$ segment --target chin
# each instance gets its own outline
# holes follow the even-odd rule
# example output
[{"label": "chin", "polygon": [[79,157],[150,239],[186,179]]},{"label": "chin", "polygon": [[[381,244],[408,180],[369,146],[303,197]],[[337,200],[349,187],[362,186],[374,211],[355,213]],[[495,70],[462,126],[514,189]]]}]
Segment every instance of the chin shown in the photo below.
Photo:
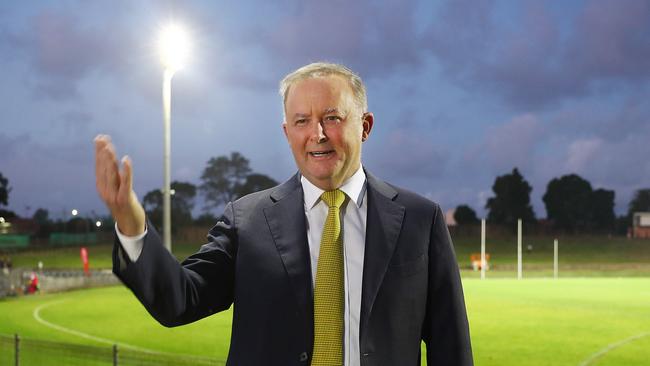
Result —
[{"label": "chin", "polygon": [[328,173],[318,172],[319,173],[314,172],[310,172],[309,175],[309,177],[313,177],[311,178],[321,182],[331,181],[333,177],[333,175],[332,173]]}]

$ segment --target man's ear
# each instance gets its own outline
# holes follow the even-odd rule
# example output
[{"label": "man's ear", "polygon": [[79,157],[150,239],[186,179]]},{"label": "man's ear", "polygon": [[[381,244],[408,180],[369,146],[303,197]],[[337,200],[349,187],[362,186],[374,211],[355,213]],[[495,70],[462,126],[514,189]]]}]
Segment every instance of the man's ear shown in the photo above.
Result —
[{"label": "man's ear", "polygon": [[363,114],[362,119],[362,141],[366,141],[368,138],[373,126],[374,122],[374,116],[371,112],[367,112]]},{"label": "man's ear", "polygon": [[287,126],[287,122],[285,121],[283,121],[282,124],[282,128],[285,135],[285,137],[289,138],[288,137]]}]

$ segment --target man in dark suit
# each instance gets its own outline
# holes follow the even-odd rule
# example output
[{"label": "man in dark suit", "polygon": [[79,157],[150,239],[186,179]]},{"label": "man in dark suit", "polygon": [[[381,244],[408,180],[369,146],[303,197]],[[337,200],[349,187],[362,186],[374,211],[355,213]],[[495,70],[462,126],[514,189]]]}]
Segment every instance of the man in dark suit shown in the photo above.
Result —
[{"label": "man in dark suit", "polygon": [[420,341],[426,342],[428,365],[473,365],[468,325],[459,272],[442,211],[438,205],[415,194],[388,184],[375,177],[361,166],[361,144],[368,139],[375,117],[367,111],[365,88],[357,75],[339,64],[315,63],[303,67],[288,75],[281,84],[285,116],[283,129],[299,170],[297,174],[279,186],[243,197],[227,205],[222,216],[208,234],[208,243],[180,265],[164,248],[154,227],[146,222],[144,211],[131,187],[132,168],[129,158],[123,158],[123,170],[119,171],[113,146],[107,136],[96,137],[96,171],[98,192],[115,217],[117,238],[114,253],[114,272],[134,293],[152,315],[164,326],[182,325],[234,306],[228,365],[420,365]]}]

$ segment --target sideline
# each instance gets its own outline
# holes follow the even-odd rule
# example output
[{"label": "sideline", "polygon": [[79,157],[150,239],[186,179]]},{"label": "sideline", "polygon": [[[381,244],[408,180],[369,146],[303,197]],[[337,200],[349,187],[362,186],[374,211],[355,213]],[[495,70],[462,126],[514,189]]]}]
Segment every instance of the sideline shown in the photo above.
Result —
[{"label": "sideline", "polygon": [[149,353],[160,353],[160,352],[116,341],[104,338],[98,337],[72,329],[55,324],[43,319],[40,315],[40,311],[48,307],[65,302],[67,300],[55,300],[41,305],[34,309],[33,316],[38,322],[46,326],[62,332],[101,343],[112,345],[117,344],[118,346],[137,351]]},{"label": "sideline", "polygon": [[105,338],[98,337],[56,324],[50,322],[44,319],[40,315],[40,311],[50,306],[66,302],[66,300],[56,300],[42,304],[34,309],[33,314],[34,319],[46,326],[59,331],[101,343],[111,345],[116,345],[119,347],[135,351],[151,354],[162,355],[167,356],[186,357],[198,360],[214,361],[214,359],[209,357],[185,354],[157,351]]},{"label": "sideline", "polygon": [[650,332],[645,332],[627,338],[617,342],[612,343],[595,353],[591,355],[586,359],[577,366],[588,366],[601,357],[607,353],[615,349],[632,342],[647,336],[650,336]]}]

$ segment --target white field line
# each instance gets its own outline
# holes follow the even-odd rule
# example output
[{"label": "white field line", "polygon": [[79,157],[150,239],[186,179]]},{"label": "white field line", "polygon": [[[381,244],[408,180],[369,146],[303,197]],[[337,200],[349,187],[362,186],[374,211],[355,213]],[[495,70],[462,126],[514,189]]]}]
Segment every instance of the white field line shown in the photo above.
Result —
[{"label": "white field line", "polygon": [[586,359],[579,364],[579,366],[588,366],[592,364],[596,360],[604,355],[609,352],[626,344],[630,343],[643,337],[650,336],[650,332],[645,332],[627,338],[617,342],[612,343],[595,353],[591,355]]},{"label": "white field line", "polygon": [[98,337],[82,332],[49,322],[40,316],[40,311],[45,308],[60,303],[65,302],[65,300],[58,300],[45,303],[34,309],[33,316],[38,322],[46,326],[59,331],[101,343],[112,345],[118,345],[119,347],[141,352],[152,354],[186,357],[205,360],[213,360],[213,358],[188,354],[183,354],[158,351],[136,346],[129,344],[105,338]]},{"label": "white field line", "polygon": [[66,300],[57,300],[59,301],[54,301],[43,304],[34,309],[33,316],[38,322],[46,326],[65,333],[71,334],[76,336],[94,341],[111,345],[116,344],[121,347],[143,352],[152,353],[159,353],[159,352],[152,350],[135,346],[125,343],[118,342],[114,340],[98,337],[72,329],[55,324],[43,319],[40,315],[41,310],[47,307],[64,302]]}]

